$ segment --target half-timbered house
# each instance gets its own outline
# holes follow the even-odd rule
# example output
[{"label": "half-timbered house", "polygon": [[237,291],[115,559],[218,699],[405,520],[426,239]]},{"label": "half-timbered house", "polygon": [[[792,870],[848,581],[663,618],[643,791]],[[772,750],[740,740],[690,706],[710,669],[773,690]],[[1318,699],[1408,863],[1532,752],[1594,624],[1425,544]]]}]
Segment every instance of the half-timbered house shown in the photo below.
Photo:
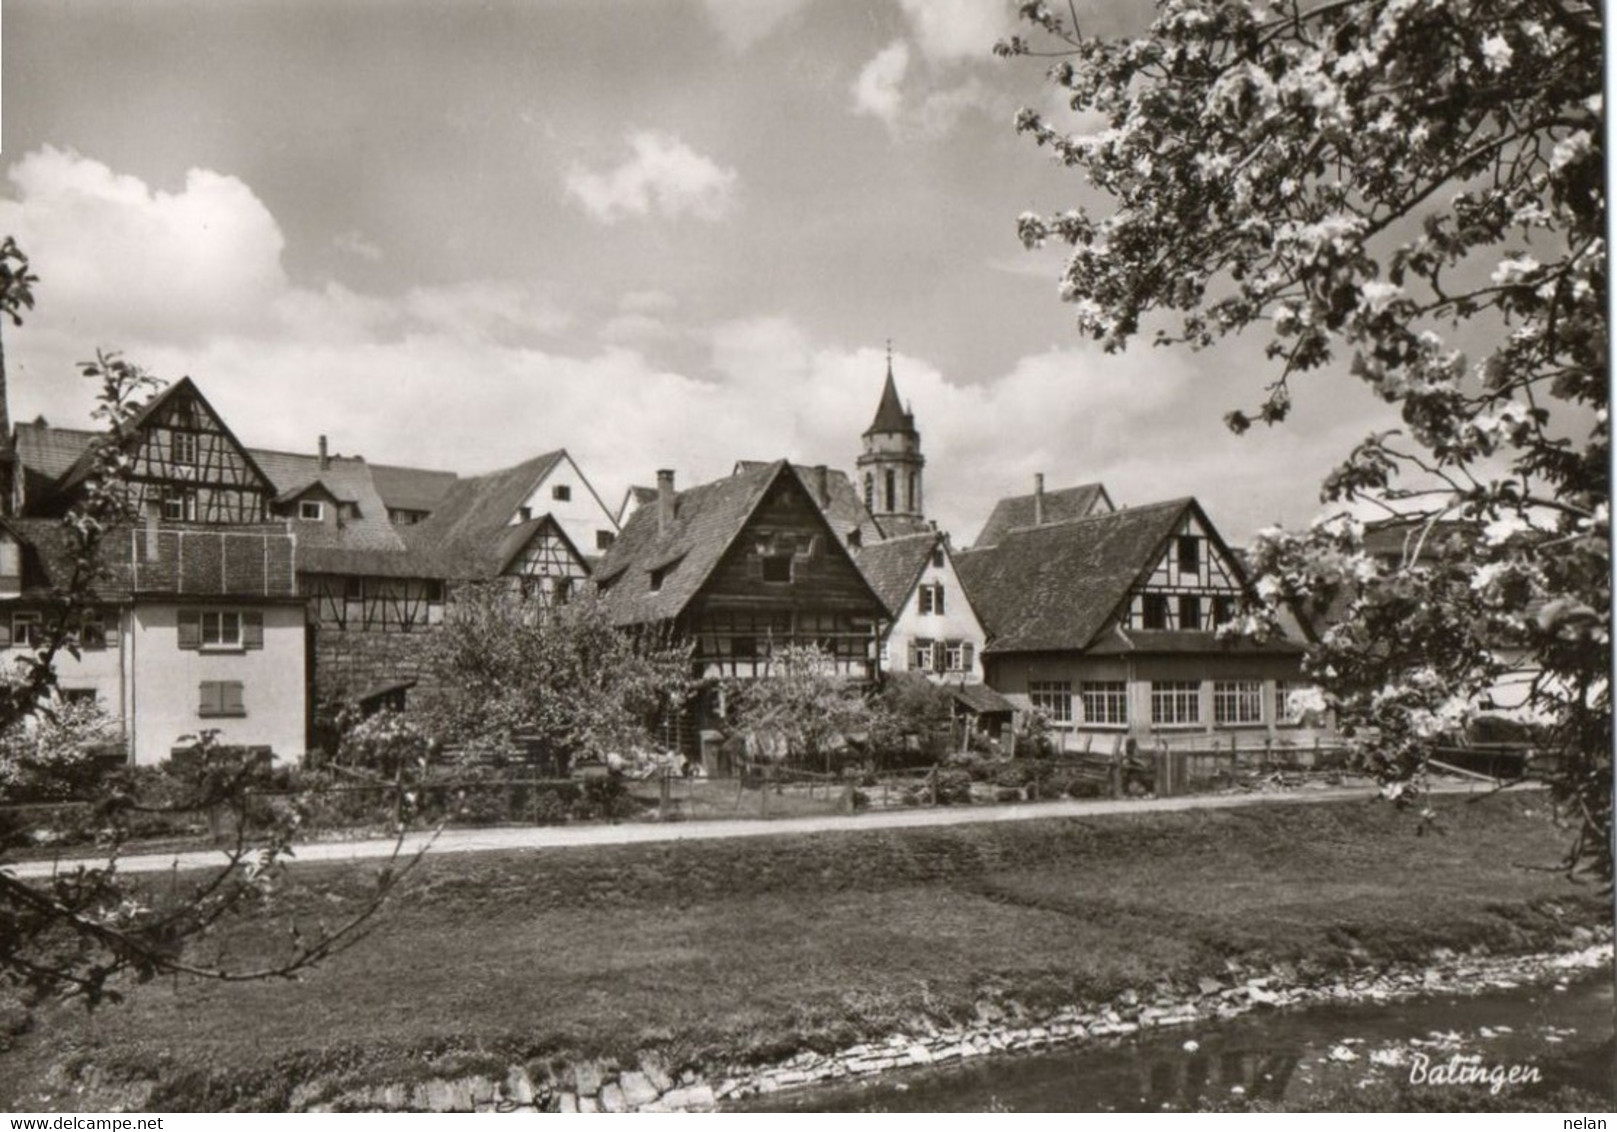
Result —
[{"label": "half-timbered house", "polygon": [[1292,693],[1302,690],[1300,643],[1287,638],[1261,643],[1220,639],[1217,629],[1235,616],[1248,586],[1240,566],[1197,502],[1188,498],[1007,531],[992,548],[962,552],[956,559],[962,581],[988,632],[984,655],[987,683],[1024,710],[1037,710],[1067,739],[1086,734],[1168,738],[1227,732],[1256,732],[1283,739],[1306,736]]},{"label": "half-timbered house", "polygon": [[784,461],[776,461],[680,492],[674,491],[672,471],[658,472],[658,499],[639,508],[596,569],[596,585],[616,624],[665,628],[694,643],[693,673],[704,685],[680,720],[678,743],[687,752],[695,751],[698,733],[723,711],[722,690],[725,680],[767,677],[774,672],[774,658],[784,646],[814,643],[828,651],[840,673],[861,681],[875,680],[879,671],[877,648],[888,611],[856,565],[808,484]]}]

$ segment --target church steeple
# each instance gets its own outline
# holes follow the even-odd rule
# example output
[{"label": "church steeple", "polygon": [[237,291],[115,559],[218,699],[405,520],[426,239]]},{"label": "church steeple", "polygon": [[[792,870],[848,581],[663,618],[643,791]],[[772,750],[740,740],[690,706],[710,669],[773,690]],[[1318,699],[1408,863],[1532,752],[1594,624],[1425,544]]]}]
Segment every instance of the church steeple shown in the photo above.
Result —
[{"label": "church steeple", "polygon": [[920,435],[915,427],[913,414],[902,405],[893,374],[891,344],[889,340],[885,381],[875,416],[863,436],[863,451],[857,461],[866,506],[889,537],[925,529],[922,476],[925,460],[920,449]]}]

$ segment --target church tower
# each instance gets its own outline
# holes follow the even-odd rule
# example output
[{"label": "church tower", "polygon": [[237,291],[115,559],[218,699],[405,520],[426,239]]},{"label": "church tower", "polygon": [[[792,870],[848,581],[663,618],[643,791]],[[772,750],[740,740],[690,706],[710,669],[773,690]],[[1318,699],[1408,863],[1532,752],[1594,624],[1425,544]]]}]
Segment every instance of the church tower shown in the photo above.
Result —
[{"label": "church tower", "polygon": [[920,449],[920,435],[915,428],[913,414],[902,407],[892,372],[891,349],[889,345],[885,383],[874,419],[863,435],[863,451],[857,462],[863,501],[887,536],[892,537],[931,529],[924,518],[922,473],[925,461]]}]

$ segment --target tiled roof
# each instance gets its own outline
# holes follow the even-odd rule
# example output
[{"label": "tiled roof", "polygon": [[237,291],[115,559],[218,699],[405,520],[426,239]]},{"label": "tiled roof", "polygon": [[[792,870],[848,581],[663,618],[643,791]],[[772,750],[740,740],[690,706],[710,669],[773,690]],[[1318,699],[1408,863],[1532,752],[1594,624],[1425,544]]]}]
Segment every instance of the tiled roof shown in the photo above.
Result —
[{"label": "tiled roof", "polygon": [[[107,601],[125,600],[135,593],[212,597],[295,598],[297,591],[293,560],[294,540],[282,523],[222,527],[164,524],[152,531],[142,526],[113,527],[102,540],[99,557],[102,572],[90,589],[96,599]],[[6,519],[4,524],[24,542],[24,596],[42,601],[70,584],[75,546],[62,520],[45,518]]]},{"label": "tiled roof", "polygon": [[1262,642],[1255,642],[1244,638],[1220,639],[1213,633],[1181,630],[1147,630],[1114,626],[1111,633],[1104,634],[1086,651],[1093,655],[1227,654],[1231,653],[1252,654],[1299,654],[1304,651],[1301,645],[1285,638],[1275,638]]},{"label": "tiled roof", "polygon": [[381,464],[371,464],[371,471],[376,490],[388,508],[429,512],[434,510],[457,480],[456,473],[451,472]]},{"label": "tiled roof", "polygon": [[642,506],[654,501],[657,497],[657,488],[640,485],[634,485],[628,488],[623,501],[614,517],[620,528],[625,521],[626,514],[630,512],[631,502],[637,507]]},{"label": "tiled roof", "polygon": [[561,449],[541,455],[510,468],[478,476],[456,478],[425,520],[403,529],[407,546],[439,562],[447,578],[486,578],[495,576],[521,546],[502,551],[513,536],[509,530],[518,525],[536,529],[544,515],[513,525],[511,521],[535,487],[566,455]]},{"label": "tiled roof", "polygon": [[[659,528],[659,506],[650,505],[637,509],[597,567],[596,576],[604,590],[603,600],[618,624],[642,624],[670,620],[678,616],[698,592],[746,524],[777,477],[786,472],[786,462],[778,461],[742,470],[731,476],[676,493],[673,518],[666,531]],[[651,571],[669,566],[658,590],[651,590]]]},{"label": "tiled roof", "polygon": [[296,522],[293,527],[298,539],[300,568],[318,572],[334,572],[327,551],[403,552],[405,544],[387,518],[386,510],[371,478],[370,466],[360,457],[331,456],[323,468],[319,456],[251,449],[249,453],[280,494],[299,490],[318,480],[335,498],[356,504],[358,516],[345,518],[339,528],[316,522]]},{"label": "tiled roof", "polygon": [[980,714],[1010,713],[1016,710],[1016,706],[1002,695],[984,684],[942,685],[943,690],[971,711]]},{"label": "tiled roof", "polygon": [[957,553],[953,559],[969,598],[988,632],[988,652],[1073,650],[1089,647],[1142,575],[1156,564],[1166,540],[1195,502],[1187,498],[1066,522],[1012,531],[995,548]]},{"label": "tiled roof", "polygon": [[16,425],[15,433],[17,458],[20,464],[53,481],[63,475],[79,458],[99,433],[95,431],[59,428],[39,422],[27,422]]},{"label": "tiled roof", "polygon": [[897,617],[915,587],[916,583],[941,537],[938,533],[930,531],[924,534],[911,535],[861,547],[855,554],[855,562],[891,614]]},{"label": "tiled roof", "polygon": [[[1091,483],[1044,493],[1044,520],[1045,524],[1065,522],[1112,510],[1111,502],[1101,483]],[[976,551],[996,546],[1012,530],[1033,526],[1035,521],[1035,494],[1000,498],[971,548]]]}]

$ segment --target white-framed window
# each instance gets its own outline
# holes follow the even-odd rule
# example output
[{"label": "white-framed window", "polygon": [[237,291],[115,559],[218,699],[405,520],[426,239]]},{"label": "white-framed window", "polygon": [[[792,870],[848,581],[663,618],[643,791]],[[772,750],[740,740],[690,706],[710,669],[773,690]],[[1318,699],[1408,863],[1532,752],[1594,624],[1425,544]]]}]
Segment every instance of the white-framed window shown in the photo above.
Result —
[{"label": "white-framed window", "polygon": [[1152,724],[1162,726],[1194,725],[1200,722],[1200,683],[1192,681],[1160,681],[1152,683],[1151,692]]},{"label": "white-framed window", "polygon": [[195,465],[198,461],[197,434],[181,431],[173,431],[170,436],[170,454],[171,462],[176,465]]},{"label": "white-framed window", "polygon": [[240,648],[242,637],[242,625],[240,613],[235,611],[204,611],[201,615],[201,647],[205,649],[212,648]]},{"label": "white-framed window", "polygon": [[300,500],[298,516],[300,520],[311,521],[324,521],[324,502],[319,500]]},{"label": "white-framed window", "polygon": [[199,686],[199,702],[198,715],[205,718],[222,717],[245,717],[247,713],[244,706],[242,681],[202,681]]},{"label": "white-framed window", "polygon": [[946,670],[952,672],[959,672],[966,670],[965,652],[966,646],[964,642],[956,641],[951,641],[946,643]]},{"label": "white-framed window", "polygon": [[1299,725],[1307,721],[1310,700],[1317,708],[1320,702],[1317,687],[1309,682],[1277,680],[1275,686],[1274,719],[1277,725]]},{"label": "white-framed window", "polygon": [[1097,726],[1122,726],[1128,723],[1127,684],[1123,681],[1084,681],[1081,686],[1081,692],[1085,724]]},{"label": "white-framed window", "polygon": [[1213,685],[1214,724],[1225,725],[1258,724],[1262,722],[1262,683],[1256,680],[1237,681],[1215,681]]},{"label": "white-framed window", "polygon": [[1072,720],[1072,697],[1070,681],[1030,681],[1028,687],[1029,700],[1033,708],[1043,713],[1053,724],[1070,724]]},{"label": "white-framed window", "polygon": [[11,619],[12,644],[16,647],[33,648],[39,647],[43,642],[43,632],[42,615],[37,612],[15,612]]}]

